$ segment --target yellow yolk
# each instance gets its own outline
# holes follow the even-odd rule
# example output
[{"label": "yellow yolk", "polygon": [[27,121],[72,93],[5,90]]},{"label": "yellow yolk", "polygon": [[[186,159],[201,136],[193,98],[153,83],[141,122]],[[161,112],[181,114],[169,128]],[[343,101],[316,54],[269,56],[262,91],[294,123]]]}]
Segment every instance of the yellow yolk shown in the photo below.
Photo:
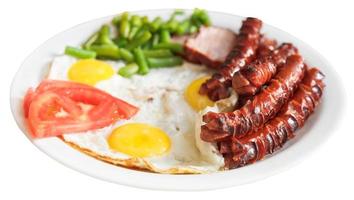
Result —
[{"label": "yellow yolk", "polygon": [[184,95],[186,100],[189,104],[194,110],[199,111],[207,107],[208,106],[213,106],[214,104],[214,102],[209,99],[206,95],[201,95],[199,92],[199,90],[201,86],[204,82],[210,78],[211,77],[204,77],[197,79],[190,83],[190,84],[185,91]]},{"label": "yellow yolk", "polygon": [[142,157],[157,156],[161,155],[165,153],[170,149],[171,143],[169,138],[167,134],[162,130],[156,127],[151,126],[146,124],[138,123],[129,123],[131,124],[126,124],[115,129],[108,138],[108,143],[111,149],[116,151],[121,152],[134,157]]},{"label": "yellow yolk", "polygon": [[114,75],[114,71],[111,65],[108,64],[104,62],[93,59],[84,59],[78,61],[71,66],[68,72],[68,79],[77,82],[91,85],[95,85],[97,82],[108,79]]}]

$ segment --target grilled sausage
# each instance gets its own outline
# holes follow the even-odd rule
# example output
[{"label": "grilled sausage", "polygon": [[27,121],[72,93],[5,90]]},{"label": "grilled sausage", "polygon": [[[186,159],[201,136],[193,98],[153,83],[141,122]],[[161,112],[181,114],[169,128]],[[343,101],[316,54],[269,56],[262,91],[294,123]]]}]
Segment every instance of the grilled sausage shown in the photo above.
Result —
[{"label": "grilled sausage", "polygon": [[257,59],[247,66],[241,70],[235,73],[233,77],[232,84],[233,88],[240,97],[250,96],[255,95],[257,91],[275,75],[278,67],[284,64],[286,60],[289,56],[294,55],[298,53],[297,49],[290,43],[283,43],[282,45],[272,52],[267,55],[268,56],[263,56]]},{"label": "grilled sausage", "polygon": [[313,113],[315,108],[319,103],[325,86],[323,82],[324,76],[317,68],[312,68],[306,72],[306,76],[295,93],[291,100],[286,103],[276,117],[268,122],[265,126],[243,138],[239,139],[232,137],[228,142],[224,142],[220,147],[220,152],[225,154],[225,162],[227,168],[234,168],[243,166],[254,162],[263,158],[267,155],[272,153],[283,146],[288,141],[295,136],[295,131],[303,126],[308,117]]},{"label": "grilled sausage", "polygon": [[231,85],[232,76],[236,72],[252,61],[255,56],[257,48],[259,43],[260,35],[260,30],[263,23],[258,19],[250,17],[244,20],[236,39],[236,46],[232,50],[227,56],[225,61],[220,68],[220,70],[216,73],[208,80],[203,84],[199,91],[201,94],[208,95],[209,98],[214,101],[228,97],[230,95],[228,89]]},{"label": "grilled sausage", "polygon": [[239,138],[243,137],[253,130],[262,127],[264,123],[275,116],[285,102],[286,103],[303,78],[305,70],[303,59],[300,55],[293,55],[288,58],[284,66],[279,71],[274,78],[270,81],[269,85],[265,88],[250,101],[247,102],[241,109],[230,112],[217,113],[211,112],[206,113],[203,117],[203,120],[206,124],[202,126],[201,138],[205,141],[209,142],[216,141],[211,139],[215,138],[219,141],[224,139],[231,135]]}]

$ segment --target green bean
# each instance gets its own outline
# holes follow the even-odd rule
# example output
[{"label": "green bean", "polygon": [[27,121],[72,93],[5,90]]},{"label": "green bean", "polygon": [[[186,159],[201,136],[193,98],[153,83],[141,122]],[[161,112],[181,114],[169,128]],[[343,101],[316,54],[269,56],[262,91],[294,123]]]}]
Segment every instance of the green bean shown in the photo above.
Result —
[{"label": "green bean", "polygon": [[119,52],[120,57],[128,63],[132,62],[134,60],[134,56],[129,50],[122,48],[121,49],[120,47]]},{"label": "green bean", "polygon": [[131,18],[131,25],[134,26],[139,27],[143,25],[143,22],[140,16],[136,15],[133,15]]},{"label": "green bean", "polygon": [[191,25],[189,28],[189,33],[191,33],[192,34],[197,32],[198,31],[198,27],[194,25]]},{"label": "green bean", "polygon": [[184,49],[183,51],[183,45],[178,43],[162,43],[158,44],[154,46],[153,45],[153,49],[168,49],[172,51],[172,52],[179,53],[183,53]]},{"label": "green bean", "polygon": [[117,16],[116,16],[112,19],[112,23],[113,25],[118,26],[121,20],[121,16],[119,15]]},{"label": "green bean", "polygon": [[193,13],[190,18],[191,23],[199,28],[199,27],[203,25],[198,16],[194,13]]},{"label": "green bean", "polygon": [[186,34],[189,29],[190,23],[190,21],[189,20],[185,20],[177,27],[176,32],[178,35],[182,35]]},{"label": "green bean", "polygon": [[113,41],[118,47],[123,48],[127,45],[128,41],[126,38],[120,37],[118,37],[113,40]]},{"label": "green bean", "polygon": [[122,20],[120,24],[120,37],[127,38],[128,38],[130,31],[130,24],[128,20]]},{"label": "green bean", "polygon": [[139,66],[135,63],[131,63],[119,69],[118,74],[119,74],[124,77],[128,78],[137,73],[139,69]]},{"label": "green bean", "polygon": [[89,49],[90,46],[95,42],[96,42],[97,39],[99,35],[99,33],[97,32],[95,33],[89,37],[89,39],[82,45],[83,49],[87,49],[85,50]]},{"label": "green bean", "polygon": [[104,44],[102,45],[92,45],[90,48],[90,50],[95,51],[97,55],[98,56],[104,58],[113,59],[115,60],[120,58],[119,53],[119,48],[115,45]]},{"label": "green bean", "polygon": [[139,28],[139,29],[135,35],[132,39],[133,40],[134,40],[141,36],[144,32],[148,31],[147,25],[146,27],[145,25],[140,27]]},{"label": "green bean", "polygon": [[152,42],[152,47],[153,47],[158,44],[160,39],[159,34],[154,33],[156,34],[153,35]]},{"label": "green bean", "polygon": [[211,25],[211,21],[208,15],[204,12],[198,16],[200,17],[199,18],[202,23],[207,26],[210,26]]},{"label": "green bean", "polygon": [[99,35],[97,41],[100,44],[114,44],[113,42],[110,38],[110,27],[107,25],[103,25],[100,30],[99,33]]},{"label": "green bean", "polygon": [[110,29],[109,25],[106,24],[102,26],[100,30],[100,34],[108,36],[110,35]]},{"label": "green bean", "polygon": [[142,19],[142,23],[145,25],[149,24],[149,20],[147,16],[143,16],[141,19]]},{"label": "green bean", "polygon": [[129,40],[132,40],[138,32],[139,31],[139,27],[133,26],[135,27],[132,27],[128,37]]},{"label": "green bean", "polygon": [[154,68],[171,67],[181,65],[183,63],[183,59],[181,57],[175,56],[171,56],[173,57],[161,58],[147,58],[148,63],[150,68]]},{"label": "green bean", "polygon": [[88,50],[86,50],[74,47],[68,46],[66,46],[65,50],[65,54],[68,55],[78,58],[82,59],[86,59],[95,58],[96,56],[96,52]]},{"label": "green bean", "polygon": [[150,27],[152,31],[152,32],[156,32],[160,27],[163,23],[163,21],[161,17],[157,17],[150,23]]},{"label": "green bean", "polygon": [[122,20],[128,20],[129,18],[129,13],[127,12],[125,12],[121,14],[114,17],[112,21],[112,24],[116,26],[120,26],[119,25]]},{"label": "green bean", "polygon": [[199,29],[203,24],[202,23],[197,17],[191,17],[191,23]]},{"label": "green bean", "polygon": [[197,16],[198,17],[203,14],[204,10],[197,8],[196,7],[193,11],[192,16]]},{"label": "green bean", "polygon": [[165,26],[171,33],[175,33],[177,28],[179,24],[179,23],[178,21],[174,19],[170,19],[166,24]]},{"label": "green bean", "polygon": [[153,41],[149,40],[147,42],[142,45],[142,49],[147,50],[152,48],[152,42]]},{"label": "green bean", "polygon": [[191,18],[193,22],[194,20],[194,23],[198,26],[202,25],[202,24],[207,26],[211,25],[211,22],[209,17],[206,11],[204,10],[203,10],[196,8],[193,12]]},{"label": "green bean", "polygon": [[154,58],[158,58],[169,57],[173,56],[173,54],[170,50],[166,49],[158,49],[154,50],[143,50],[143,52],[145,56],[145,57],[149,58],[153,57]]},{"label": "green bean", "polygon": [[149,69],[147,61],[141,49],[142,48],[135,48],[133,52],[135,60],[139,67],[138,73],[143,75],[148,73],[149,71]]},{"label": "green bean", "polygon": [[183,15],[184,13],[185,12],[181,9],[176,9],[171,16],[171,18],[176,16],[179,15]]},{"label": "green bean", "polygon": [[129,20],[129,13],[127,12],[123,12],[120,16],[121,20]]},{"label": "green bean", "polygon": [[163,28],[160,32],[160,40],[162,43],[166,43],[170,42],[171,38],[170,33],[168,30],[164,29]]},{"label": "green bean", "polygon": [[111,38],[110,25],[103,25],[100,30],[91,36],[82,46],[83,49],[67,46],[64,53],[80,58],[92,58],[96,57],[100,58],[121,59],[128,63],[136,62],[136,64],[124,66],[118,73],[125,77],[128,77],[135,73],[144,74],[149,73],[149,67],[154,68],[174,66],[182,64],[183,62],[182,58],[174,55],[183,53],[184,49],[182,44],[172,42],[171,37],[172,34],[182,35],[187,34],[192,34],[197,32],[202,25],[209,26],[211,22],[210,18],[205,10],[195,8],[190,16],[181,21],[179,16],[184,14],[184,10],[175,10],[166,22],[160,17],[155,17],[151,22],[147,16],[131,15],[127,12],[120,14],[112,19],[112,24],[117,28],[118,36],[114,39]]},{"label": "green bean", "polygon": [[150,32],[149,31],[145,31],[141,36],[133,40],[126,46],[128,50],[131,50],[147,42],[152,36]]}]

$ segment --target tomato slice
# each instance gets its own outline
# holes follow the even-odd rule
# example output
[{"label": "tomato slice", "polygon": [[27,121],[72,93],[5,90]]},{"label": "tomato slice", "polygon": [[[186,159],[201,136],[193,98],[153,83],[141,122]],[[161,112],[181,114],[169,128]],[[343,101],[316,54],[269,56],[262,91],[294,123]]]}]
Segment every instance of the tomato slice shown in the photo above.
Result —
[{"label": "tomato slice", "polygon": [[86,131],[105,127],[120,119],[127,119],[133,116],[139,109],[124,101],[114,97],[107,93],[96,88],[83,84],[64,81],[50,80],[44,80],[35,90],[29,89],[25,96],[23,105],[24,113],[33,137],[37,138],[61,135],[65,133],[70,133]]},{"label": "tomato slice", "polygon": [[28,89],[28,90],[24,98],[23,107],[25,117],[27,118],[28,116],[29,107],[34,95],[34,92],[32,88]]}]

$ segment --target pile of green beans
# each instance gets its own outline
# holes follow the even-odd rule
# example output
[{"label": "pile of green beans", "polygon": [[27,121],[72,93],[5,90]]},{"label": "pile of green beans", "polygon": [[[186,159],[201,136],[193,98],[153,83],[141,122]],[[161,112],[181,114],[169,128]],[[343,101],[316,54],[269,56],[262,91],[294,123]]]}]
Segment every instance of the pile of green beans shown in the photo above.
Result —
[{"label": "pile of green beans", "polygon": [[[182,64],[183,47],[181,44],[172,42],[171,37],[175,35],[183,35],[192,34],[198,31],[201,26],[211,26],[210,18],[205,10],[198,9],[194,9],[193,13],[189,16],[185,18],[183,10],[177,10],[171,15],[169,19],[164,21],[161,17],[156,17],[150,21],[147,16],[130,15],[126,12],[113,18],[112,23],[103,25],[99,30],[91,36],[82,44],[81,48],[67,46],[65,50],[65,54],[81,59],[99,59],[122,60],[127,64],[117,72],[122,76],[128,78],[135,74],[143,75],[148,73],[150,69],[157,68],[178,66]],[[111,33],[112,27],[116,30],[116,36]]]}]

